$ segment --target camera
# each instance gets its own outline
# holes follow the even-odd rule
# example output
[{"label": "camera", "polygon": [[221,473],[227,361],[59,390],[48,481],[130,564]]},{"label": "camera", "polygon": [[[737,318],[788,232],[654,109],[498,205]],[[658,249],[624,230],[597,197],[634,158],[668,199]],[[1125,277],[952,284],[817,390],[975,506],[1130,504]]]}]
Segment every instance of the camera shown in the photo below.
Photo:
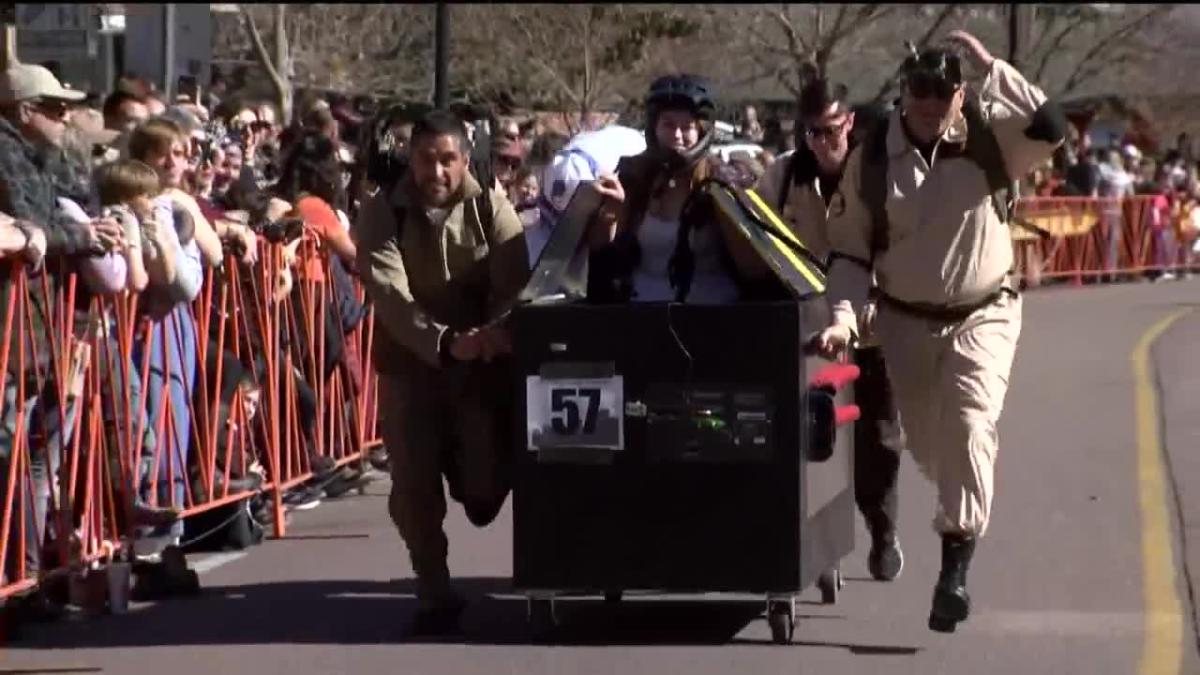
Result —
[{"label": "camera", "polygon": [[272,243],[289,243],[299,238],[303,233],[304,219],[296,217],[287,217],[267,223],[263,227],[261,233],[266,240]]}]

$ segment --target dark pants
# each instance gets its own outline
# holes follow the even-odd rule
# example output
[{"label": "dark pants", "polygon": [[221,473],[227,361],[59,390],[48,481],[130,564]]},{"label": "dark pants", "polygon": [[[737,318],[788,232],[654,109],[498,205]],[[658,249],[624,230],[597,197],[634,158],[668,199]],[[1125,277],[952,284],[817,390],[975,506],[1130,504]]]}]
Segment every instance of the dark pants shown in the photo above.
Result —
[{"label": "dark pants", "polygon": [[412,565],[418,580],[418,603],[425,605],[434,604],[448,588],[447,541],[442,525],[447,509],[441,476],[446,475],[451,497],[463,505],[469,520],[479,528],[490,523],[501,509],[511,486],[512,428],[511,368],[503,364],[461,364],[439,371],[414,361],[404,377],[385,374],[380,375],[380,410],[384,440],[392,461],[392,487],[388,505],[390,514],[408,548]]},{"label": "dark pants", "polygon": [[[3,418],[0,422],[0,517],[7,506],[11,509],[7,559],[0,564],[4,577],[8,583],[38,576],[42,566],[42,549],[50,524],[52,495],[57,493],[57,483],[65,453],[64,444],[72,432],[80,401],[73,400],[66,412],[66,427],[63,427],[59,392],[52,380],[46,383],[39,395],[30,396],[23,402],[18,402],[18,388],[10,375],[3,388]],[[24,409],[23,435],[28,445],[26,453],[27,464],[16,478],[14,496],[7,493],[8,474],[15,468],[14,455],[17,439],[16,419],[19,407]],[[22,535],[22,520],[24,541],[24,575],[16,575],[19,564],[18,545]],[[63,504],[55,503],[61,511]]]},{"label": "dark pants", "polygon": [[898,413],[889,383],[881,347],[870,347],[856,350],[853,358],[860,371],[860,377],[855,383],[854,395],[862,415],[855,428],[854,468],[855,499],[870,532],[877,533],[895,531],[898,507],[896,486],[899,463],[904,440],[898,424]]}]

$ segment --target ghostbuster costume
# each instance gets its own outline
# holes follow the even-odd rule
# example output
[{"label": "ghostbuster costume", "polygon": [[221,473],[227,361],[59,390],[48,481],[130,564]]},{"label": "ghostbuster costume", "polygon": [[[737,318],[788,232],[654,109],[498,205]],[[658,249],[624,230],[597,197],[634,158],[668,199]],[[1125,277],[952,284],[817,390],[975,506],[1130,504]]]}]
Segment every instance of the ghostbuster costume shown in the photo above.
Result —
[{"label": "ghostbuster costume", "polygon": [[408,548],[417,581],[417,632],[439,632],[453,628],[464,603],[450,588],[447,561],[448,541],[441,527],[447,510],[441,476],[446,475],[451,497],[462,503],[470,521],[479,528],[493,521],[510,491],[512,454],[511,358],[503,357],[488,362],[456,362],[448,350],[456,332],[486,325],[510,310],[529,273],[521,223],[509,201],[497,190],[490,191],[490,204],[482,186],[468,172],[458,196],[444,209],[425,210],[418,200],[410,172],[388,189],[382,190],[365,205],[358,222],[358,268],[382,330],[376,333],[374,361],[380,377],[379,400],[384,441],[391,456],[393,482],[388,504],[390,514]]},{"label": "ghostbuster costume", "polygon": [[[938,486],[938,499],[934,527],[942,536],[942,570],[935,587],[929,624],[932,630],[950,632],[970,614],[965,575],[978,538],[985,534],[990,516],[998,441],[997,428],[1021,326],[1021,301],[1009,275],[1014,261],[1005,203],[996,192],[1049,157],[1066,133],[1062,112],[1007,62],[992,60],[977,103],[968,97],[956,119],[931,148],[917,148],[899,109],[849,156],[845,176],[832,203],[829,230],[832,248],[829,289],[835,322],[857,332],[857,310],[867,301],[873,273],[880,307],[876,324],[909,446],[921,471]],[[957,57],[938,50],[911,56],[903,67],[910,95],[950,98],[962,81]]]},{"label": "ghostbuster costume", "polygon": [[[900,457],[904,442],[882,352],[869,323],[864,321],[862,337],[853,353],[853,359],[861,374],[854,384],[854,398],[861,412],[854,434],[854,490],[856,504],[863,517],[872,542],[868,558],[868,569],[875,580],[889,581],[898,577],[903,567],[903,556],[896,533],[898,502],[896,486]],[[800,137],[796,140],[797,151],[781,157],[764,175],[755,189],[765,201],[777,208],[780,216],[819,260],[826,261],[830,253],[828,227],[829,205],[843,176],[822,176],[816,157]],[[849,151],[854,149],[857,134],[851,133]],[[856,127],[866,118],[856,118]]]}]

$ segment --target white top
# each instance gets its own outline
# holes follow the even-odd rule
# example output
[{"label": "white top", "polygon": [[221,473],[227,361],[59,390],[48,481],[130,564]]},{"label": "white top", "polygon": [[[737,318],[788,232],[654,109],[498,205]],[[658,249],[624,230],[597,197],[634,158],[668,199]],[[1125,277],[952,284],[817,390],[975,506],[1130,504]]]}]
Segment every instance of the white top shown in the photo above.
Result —
[{"label": "white top", "polygon": [[567,209],[580,183],[593,181],[601,173],[613,173],[622,157],[640,154],[647,148],[643,133],[627,127],[612,125],[599,130],[579,134],[558,153],[544,170],[539,183],[543,187],[538,202],[538,224],[526,226],[526,237],[531,264],[536,261],[563,212]]},{"label": "white top", "polygon": [[[638,240],[641,251],[641,259],[633,274],[634,302],[657,302],[676,301],[676,291],[672,288],[668,274],[668,264],[674,252],[679,226],[678,220],[669,221],[647,214],[638,231]],[[710,224],[698,232],[693,230],[690,237],[695,263],[695,270],[690,291],[685,301],[690,304],[722,304],[736,302],[739,294],[736,286],[722,264],[720,234],[715,224]]]},{"label": "white top", "polygon": [[560,215],[567,207],[579,183],[594,180],[600,172],[614,173],[621,158],[642,153],[647,148],[643,133],[627,127],[612,125],[599,130],[580,134],[557,153],[540,178],[544,199],[554,211],[554,216]]},{"label": "white top", "polygon": [[529,263],[531,270],[536,263],[549,239],[551,228],[542,224],[538,208],[530,208],[519,211],[518,216],[523,225]]}]

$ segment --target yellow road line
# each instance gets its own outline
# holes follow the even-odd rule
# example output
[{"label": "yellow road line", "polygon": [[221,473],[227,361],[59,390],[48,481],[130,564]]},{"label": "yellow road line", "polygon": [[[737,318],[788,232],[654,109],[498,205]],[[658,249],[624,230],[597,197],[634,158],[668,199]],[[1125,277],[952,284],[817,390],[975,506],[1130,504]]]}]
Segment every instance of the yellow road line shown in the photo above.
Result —
[{"label": "yellow road line", "polygon": [[1137,468],[1142,541],[1144,607],[1143,612],[1143,646],[1138,673],[1142,675],[1176,675],[1181,671],[1183,627],[1181,603],[1177,591],[1178,572],[1173,551],[1166,478],[1159,427],[1160,413],[1154,383],[1150,351],[1155,341],[1173,324],[1192,310],[1184,309],[1167,316],[1149,328],[1138,341],[1131,355],[1135,389]]}]

